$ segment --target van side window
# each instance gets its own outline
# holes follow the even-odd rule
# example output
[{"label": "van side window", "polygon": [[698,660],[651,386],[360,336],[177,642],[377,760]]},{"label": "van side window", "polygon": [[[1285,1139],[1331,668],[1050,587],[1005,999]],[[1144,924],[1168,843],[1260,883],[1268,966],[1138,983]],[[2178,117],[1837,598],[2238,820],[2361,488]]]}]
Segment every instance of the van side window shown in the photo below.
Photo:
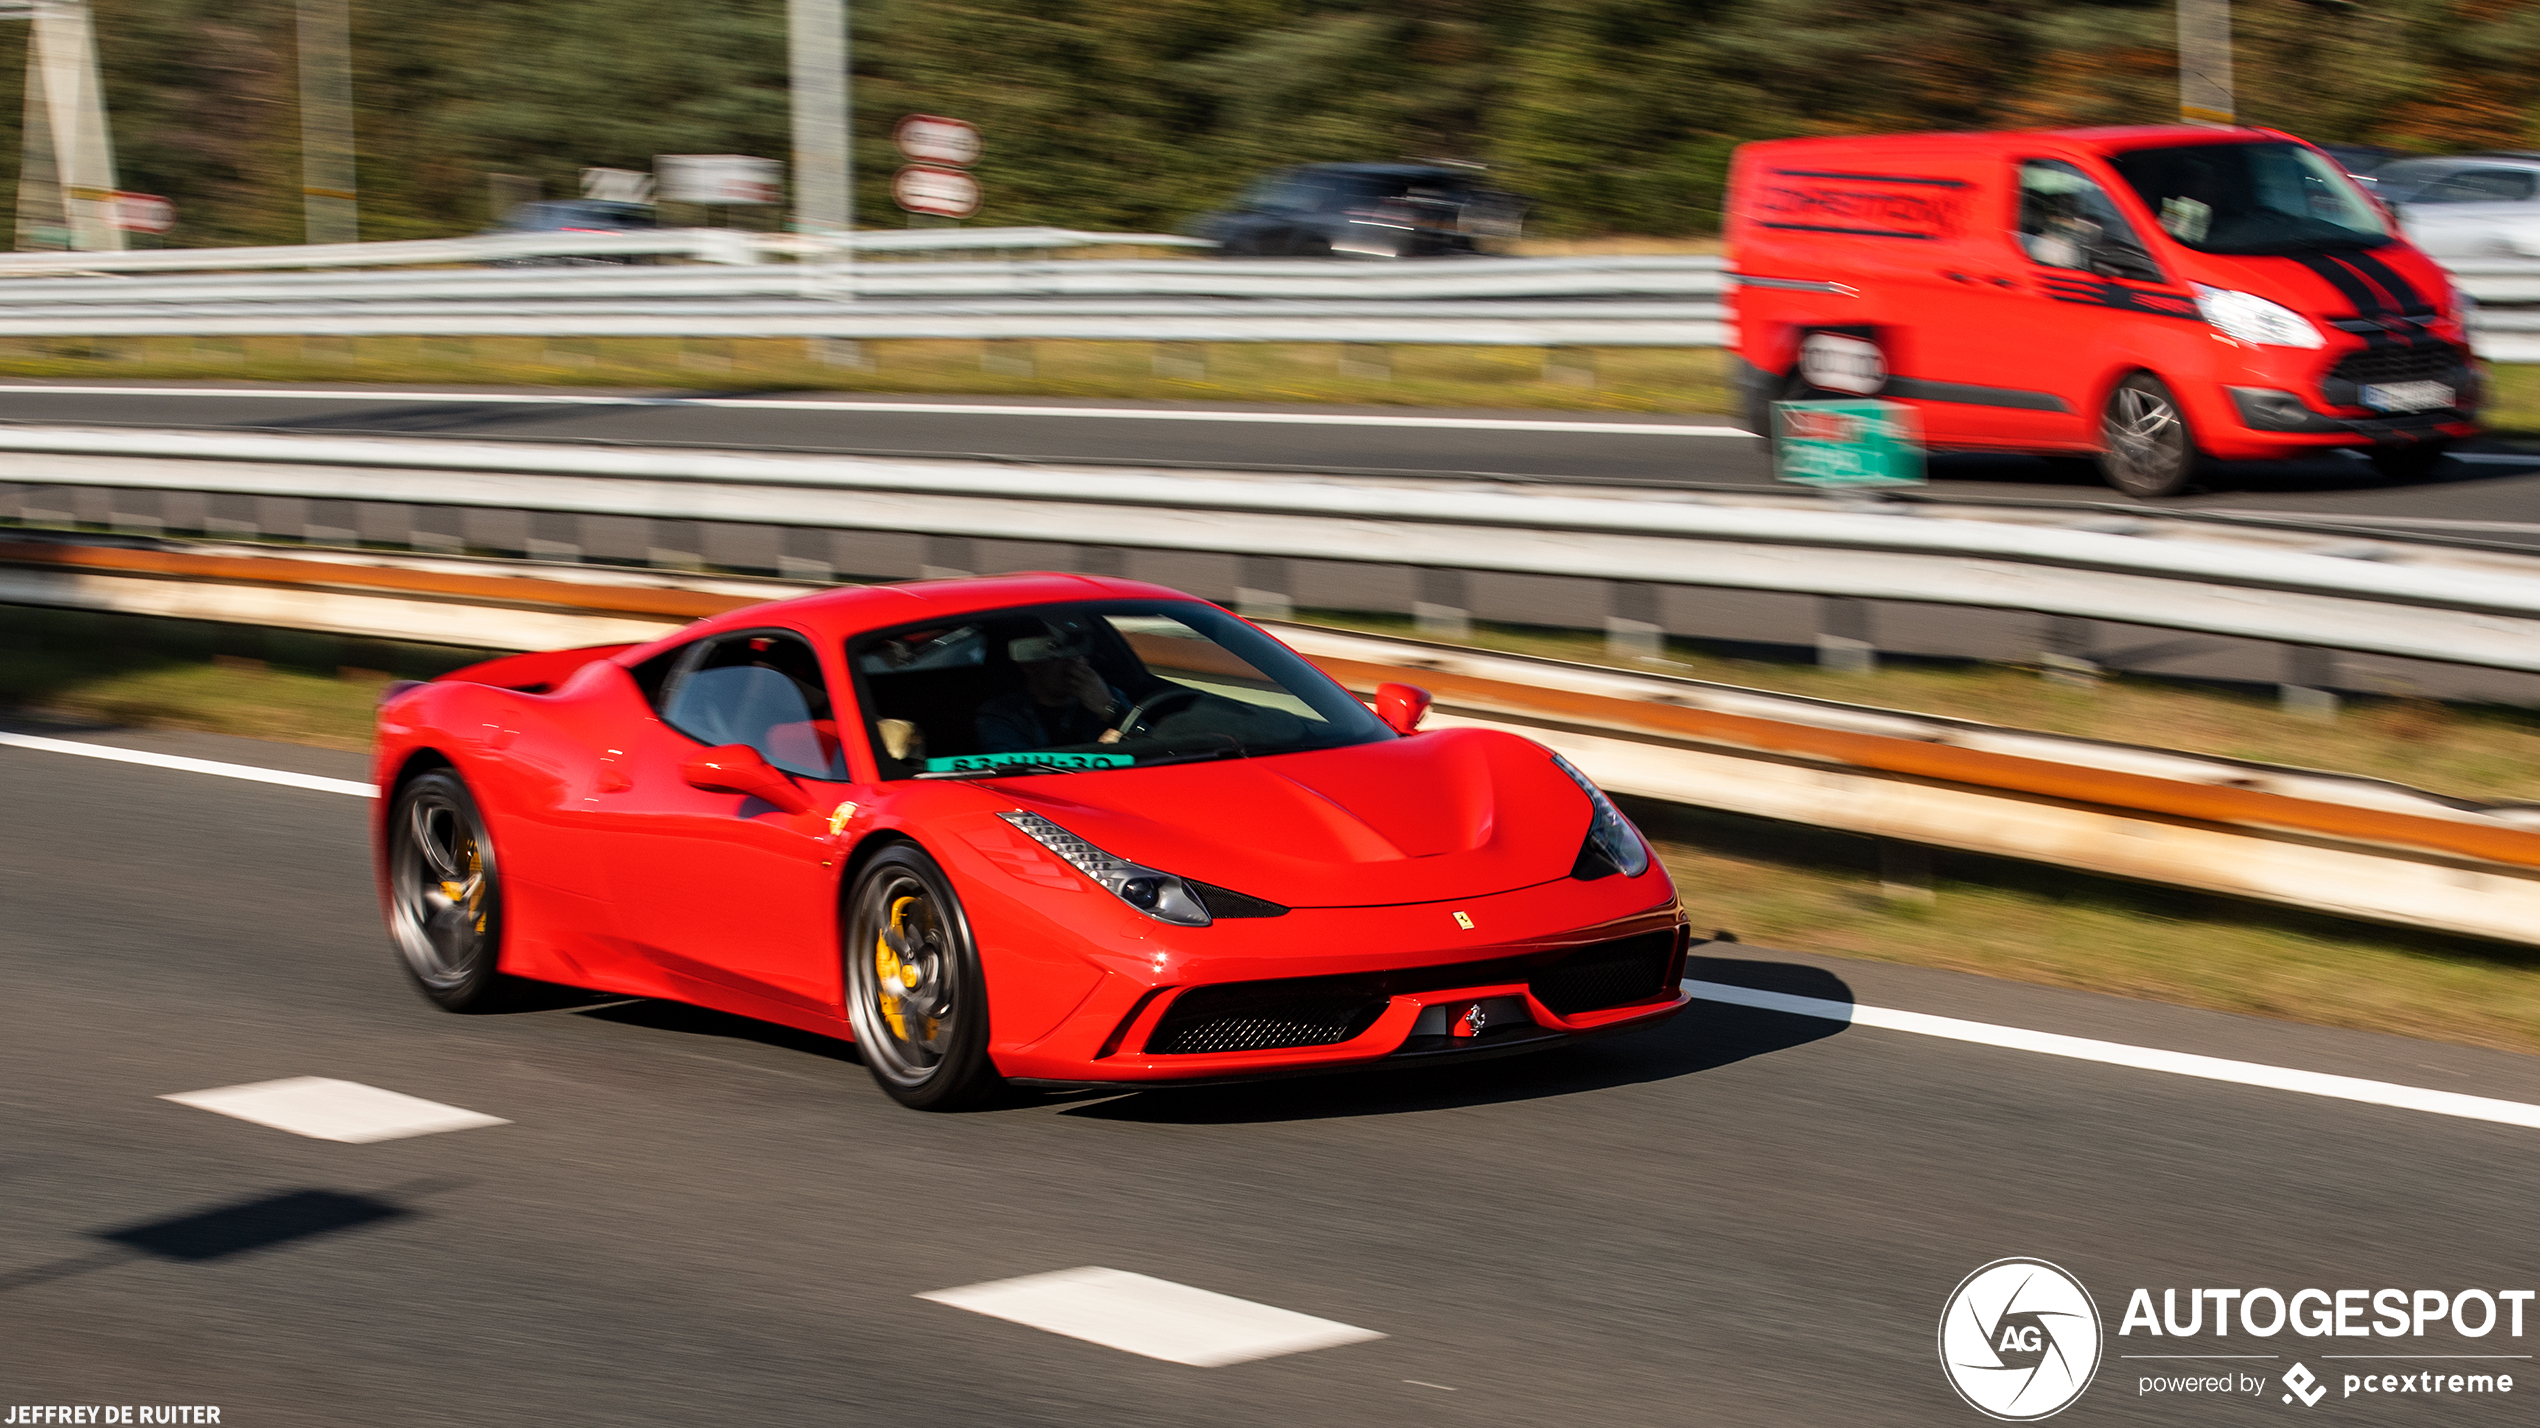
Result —
[{"label": "van side window", "polygon": [[[2023,252],[2040,264],[2150,281],[2160,281],[2163,274],[2132,227],[2102,188],[2072,164],[2051,160],[2031,160],[2021,164],[2018,233]],[[2197,228],[2200,215],[2184,211],[2162,215],[2164,224],[2180,223]],[[2172,229],[2191,242],[2203,234]]]}]

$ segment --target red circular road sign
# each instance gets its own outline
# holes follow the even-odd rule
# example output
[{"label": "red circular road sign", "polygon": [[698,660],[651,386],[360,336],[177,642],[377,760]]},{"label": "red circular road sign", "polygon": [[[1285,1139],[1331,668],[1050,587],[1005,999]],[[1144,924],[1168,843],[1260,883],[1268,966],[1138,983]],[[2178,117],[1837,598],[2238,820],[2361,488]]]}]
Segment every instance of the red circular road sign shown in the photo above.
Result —
[{"label": "red circular road sign", "polygon": [[981,201],[981,189],[973,177],[957,170],[912,164],[899,170],[893,181],[893,191],[896,202],[906,211],[956,219],[968,218],[977,212]]},{"label": "red circular road sign", "polygon": [[175,222],[175,208],[172,202],[162,197],[134,192],[117,192],[113,198],[113,225],[121,230],[156,234],[168,232]]},{"label": "red circular road sign", "polygon": [[975,163],[982,150],[977,128],[963,120],[913,113],[903,118],[895,128],[895,140],[902,155],[911,163],[965,167]]}]

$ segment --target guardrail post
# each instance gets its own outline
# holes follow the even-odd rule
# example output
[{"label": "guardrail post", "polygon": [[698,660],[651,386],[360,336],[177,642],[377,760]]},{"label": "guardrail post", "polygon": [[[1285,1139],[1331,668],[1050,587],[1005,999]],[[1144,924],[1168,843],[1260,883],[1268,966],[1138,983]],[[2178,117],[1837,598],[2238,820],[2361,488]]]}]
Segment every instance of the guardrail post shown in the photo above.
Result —
[{"label": "guardrail post", "polygon": [[1847,673],[1874,673],[1878,653],[1872,639],[1872,612],[1870,602],[1856,597],[1820,597],[1819,604],[1818,662],[1821,666]]},{"label": "guardrail post", "polygon": [[2090,656],[2095,630],[2092,621],[2064,616],[2047,616],[2040,665],[2048,681],[2069,687],[2095,687],[2102,670]]},{"label": "guardrail post", "polygon": [[1543,375],[1546,382],[1594,389],[1597,381],[1594,353],[1589,349],[1554,347],[1545,349]]},{"label": "guardrail post", "polygon": [[1935,900],[1933,885],[1933,861],[1930,848],[1925,845],[1881,838],[1878,845],[1882,897],[1890,901],[1929,904]]},{"label": "guardrail post", "polygon": [[1001,375],[1029,377],[1036,375],[1036,355],[1033,343],[1026,341],[990,341],[982,342],[981,371]]},{"label": "guardrail post", "polygon": [[417,549],[456,553],[463,551],[466,545],[462,509],[449,506],[421,506],[413,508],[409,526],[408,544]]},{"label": "guardrail post", "polygon": [[526,541],[527,552],[532,558],[579,562],[582,554],[578,519],[570,513],[537,511],[528,513]]},{"label": "guardrail post", "polygon": [[930,579],[967,577],[978,572],[974,541],[968,538],[930,535],[925,538],[919,578]]},{"label": "guardrail post", "polygon": [[787,527],[783,529],[782,549],[778,557],[778,573],[789,579],[829,581],[835,574],[830,554],[830,534],[827,530],[808,527]]},{"label": "guardrail post", "polygon": [[1413,609],[1416,628],[1421,634],[1449,640],[1462,640],[1470,636],[1469,581],[1466,571],[1423,567],[1418,572],[1417,595]]},{"label": "guardrail post", "polygon": [[1123,547],[1079,544],[1072,547],[1072,570],[1082,574],[1116,577],[1125,577],[1127,573],[1127,552]]},{"label": "guardrail post", "polygon": [[806,339],[810,357],[825,365],[861,371],[874,371],[879,365],[864,342],[853,339],[827,337]]},{"label": "guardrail post", "polygon": [[1293,586],[1288,561],[1275,557],[1244,556],[1240,558],[1235,596],[1239,613],[1251,618],[1288,619],[1294,615]]},{"label": "guardrail post", "polygon": [[650,565],[681,569],[697,569],[703,566],[703,525],[699,521],[655,518],[650,520],[646,559]]},{"label": "guardrail post", "polygon": [[1655,660],[1664,656],[1664,629],[1659,617],[1659,590],[1655,584],[1635,581],[1607,581],[1609,612],[1605,620],[1606,645],[1609,658]]},{"label": "guardrail post", "polygon": [[1205,380],[1207,373],[1207,347],[1200,343],[1160,342],[1154,345],[1152,368],[1154,375],[1168,379],[1194,381]]},{"label": "guardrail post", "polygon": [[2337,678],[2335,652],[2321,647],[2285,645],[2285,681],[2280,687],[2280,706],[2286,713],[2322,720],[2334,719],[2339,711],[2340,699],[2333,687]]}]

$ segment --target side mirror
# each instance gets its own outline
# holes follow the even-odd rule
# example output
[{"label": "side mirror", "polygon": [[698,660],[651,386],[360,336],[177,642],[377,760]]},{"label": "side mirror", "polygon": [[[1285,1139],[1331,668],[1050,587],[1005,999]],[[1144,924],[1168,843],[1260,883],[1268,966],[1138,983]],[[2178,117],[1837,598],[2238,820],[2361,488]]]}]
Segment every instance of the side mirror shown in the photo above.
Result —
[{"label": "side mirror", "polygon": [[1407,735],[1416,731],[1432,702],[1430,694],[1421,688],[1399,683],[1388,682],[1379,685],[1376,692],[1375,709],[1380,719],[1399,733]]},{"label": "side mirror", "polygon": [[710,748],[688,760],[682,767],[682,775],[691,786],[704,790],[753,796],[789,813],[811,812],[812,800],[789,777],[766,762],[763,756],[751,746],[735,744]]}]

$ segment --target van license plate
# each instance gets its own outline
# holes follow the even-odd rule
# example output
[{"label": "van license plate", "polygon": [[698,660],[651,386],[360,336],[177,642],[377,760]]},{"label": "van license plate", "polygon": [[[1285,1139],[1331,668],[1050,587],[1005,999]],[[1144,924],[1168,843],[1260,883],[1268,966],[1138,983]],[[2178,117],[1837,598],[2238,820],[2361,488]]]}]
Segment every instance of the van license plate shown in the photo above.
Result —
[{"label": "van license plate", "polygon": [[2408,412],[2452,407],[2456,396],[2454,387],[2434,380],[2401,383],[2364,385],[2360,390],[2361,404],[2374,410]]}]

